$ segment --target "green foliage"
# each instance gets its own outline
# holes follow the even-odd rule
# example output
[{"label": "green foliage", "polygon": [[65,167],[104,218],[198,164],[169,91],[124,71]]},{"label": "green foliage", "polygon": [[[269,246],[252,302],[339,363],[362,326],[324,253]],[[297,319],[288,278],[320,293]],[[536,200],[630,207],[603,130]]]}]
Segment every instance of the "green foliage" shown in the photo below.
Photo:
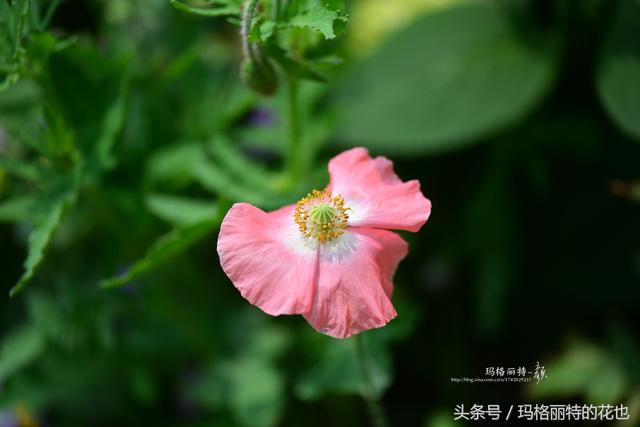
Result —
[{"label": "green foliage", "polygon": [[[355,349],[355,340],[344,340],[338,341],[318,336],[318,340],[324,341],[321,345],[325,348],[318,364],[311,367],[296,384],[296,393],[299,398],[307,400],[317,399],[329,392],[352,393],[358,394],[362,391],[363,381],[356,358]],[[391,381],[390,363],[389,356],[380,343],[367,341],[365,348],[373,384],[376,394],[380,395],[389,385]]]},{"label": "green foliage", "polygon": [[234,0],[209,0],[208,2],[212,7],[207,8],[190,6],[186,3],[179,0],[170,0],[172,5],[177,9],[194,14],[207,17],[226,16],[238,16],[241,12],[241,2]]},{"label": "green foliage", "polygon": [[[505,305],[508,300],[509,285],[514,279],[515,267],[520,260],[516,242],[520,232],[516,222],[516,214],[511,193],[511,183],[508,177],[512,173],[511,168],[515,167],[518,151],[507,147],[513,141],[506,141],[495,147],[486,161],[488,166],[484,176],[480,176],[473,191],[467,199],[469,204],[466,208],[465,230],[468,240],[465,245],[474,261],[477,279],[475,292],[477,296],[477,309],[475,326],[480,333],[487,335],[495,335],[501,325],[504,325]],[[477,226],[481,223],[482,227]]]},{"label": "green foliage", "polygon": [[[14,202],[4,207],[5,218],[17,220],[33,217],[33,224],[28,240],[28,253],[24,265],[25,272],[9,293],[13,296],[20,292],[34,276],[44,258],[45,253],[66,212],[75,202],[82,185],[93,181],[114,164],[111,152],[124,122],[128,79],[124,76],[122,63],[100,63],[100,58],[95,49],[87,44],[78,44],[56,56],[51,67],[53,78],[59,73],[75,73],[74,89],[81,90],[76,96],[74,91],[65,87],[66,81],[53,87],[47,78],[41,77],[38,82],[40,89],[31,95],[28,83],[11,89],[17,94],[0,110],[0,116],[6,119],[10,129],[28,148],[47,159],[39,165],[20,159],[31,154],[27,151],[15,150],[14,155],[1,160],[0,166],[21,179],[32,181],[42,189],[33,195],[29,215],[18,218],[14,210],[26,205]],[[47,124],[42,131],[22,131],[25,123],[43,122]],[[80,96],[94,96],[91,107],[87,109],[85,99]],[[49,103],[41,107],[37,107],[43,96],[50,96]]]},{"label": "green foliage", "polygon": [[609,33],[602,51],[596,78],[597,88],[601,101],[612,119],[623,131],[640,140],[640,46],[637,42],[637,32],[640,25],[640,5],[637,1],[629,0],[623,0],[619,4]]},{"label": "green foliage", "polygon": [[547,378],[537,384],[533,384],[531,388],[531,395],[537,398],[562,397],[570,397],[580,394],[584,394],[585,399],[591,403],[607,402],[616,403],[621,401],[628,391],[629,386],[625,371],[621,369],[616,360],[614,359],[602,349],[586,343],[574,342],[560,357],[547,367]]},{"label": "green foliage", "polygon": [[4,382],[21,369],[25,367],[36,359],[45,350],[45,342],[39,330],[30,326],[26,326],[21,329],[14,331],[9,335],[4,337],[0,351],[0,381]]},{"label": "green foliage", "polygon": [[160,218],[172,224],[177,226],[193,224],[214,218],[219,210],[216,203],[191,198],[152,193],[146,197],[146,204],[149,210]]},{"label": "green foliage", "polygon": [[158,238],[156,242],[152,245],[142,259],[136,261],[124,274],[108,279],[104,280],[99,284],[103,288],[111,288],[121,286],[131,282],[149,270],[154,268],[172,258],[181,254],[193,245],[209,234],[220,223],[221,217],[218,213],[217,217],[205,219],[195,223],[191,223],[174,229]]},{"label": "green foliage", "polygon": [[265,427],[277,425],[285,402],[285,385],[279,372],[274,365],[274,361],[287,349],[290,341],[288,335],[281,329],[259,326],[257,330],[253,330],[248,336],[245,346],[235,358],[212,364],[193,390],[194,398],[204,405],[213,409],[228,407],[241,426],[254,427]]},{"label": "green foliage", "polygon": [[[39,424],[73,426],[368,426],[364,396],[377,395],[392,425],[451,426],[453,406],[511,402],[629,404],[634,426],[640,409],[640,356],[637,319],[639,264],[638,177],[639,146],[628,140],[638,136],[638,1],[487,2],[429,1],[258,0],[251,20],[243,17],[239,0],[108,0],[0,0],[0,281],[18,297],[0,302],[0,422],[20,416]],[[393,302],[399,316],[383,328],[363,333],[365,358],[375,389],[367,393],[353,340],[336,340],[315,332],[301,316],[268,316],[245,301],[219,266],[215,244],[220,222],[233,202],[249,202],[266,211],[293,203],[312,189],[328,185],[327,161],[342,147],[359,144],[394,161],[394,169],[403,180],[418,179],[435,210],[420,233],[403,233],[411,251],[397,269]],[[538,384],[494,386],[453,383],[450,377],[482,375],[485,366],[532,366],[538,360],[547,367],[547,378]],[[259,96],[241,84],[239,70],[251,51],[273,67],[272,96]],[[585,339],[563,348],[564,337],[573,333]],[[375,47],[382,31],[395,30]]]},{"label": "green foliage", "polygon": [[454,420],[450,412],[446,411],[440,411],[429,417],[424,423],[424,427],[458,427],[462,424],[460,420]]},{"label": "green foliage", "polygon": [[29,30],[27,23],[31,0],[20,0],[11,2],[8,0],[2,0],[0,3],[0,75],[2,79],[0,82],[0,93],[19,79],[20,63],[25,50],[23,45],[25,33]]},{"label": "green foliage", "polygon": [[39,203],[38,210],[39,214],[34,221],[33,228],[29,235],[28,244],[28,254],[24,264],[25,271],[19,281],[10,291],[10,296],[13,296],[20,292],[33,277],[44,258],[44,254],[51,240],[63,217],[64,213],[75,200],[82,171],[78,169],[72,173],[68,179],[62,181],[59,185],[54,188],[52,194],[45,196]]},{"label": "green foliage", "polygon": [[240,69],[240,77],[249,88],[260,94],[269,96],[273,94],[278,86],[276,73],[270,61],[278,63],[286,73],[297,78],[326,81],[320,70],[328,68],[336,62],[317,57],[307,57],[307,53],[318,48],[322,42],[336,38],[336,22],[344,23],[348,20],[341,11],[344,6],[341,1],[325,3],[312,0],[290,2],[248,1],[243,15],[241,2],[229,0],[207,1],[212,7],[195,7],[179,0],[171,0],[171,4],[180,10],[202,16],[242,16],[240,21],[243,46],[243,58]]},{"label": "green foliage", "polygon": [[294,27],[307,28],[321,33],[325,39],[332,39],[336,37],[334,30],[334,21],[339,20],[346,21],[346,18],[339,15],[337,11],[322,7],[318,7],[316,8],[308,9],[299,14],[294,16],[290,19],[289,24]]},{"label": "green foliage", "polygon": [[380,50],[353,70],[341,85],[337,95],[342,99],[343,119],[338,134],[339,141],[352,146],[364,145],[399,154],[429,153],[451,149],[479,141],[482,137],[514,123],[534,108],[550,87],[556,68],[556,52],[551,36],[522,28],[522,23],[513,22],[505,10],[494,5],[466,5],[427,15],[389,40]]},{"label": "green foliage", "polygon": [[[310,357],[309,366],[297,381],[295,387],[296,396],[304,400],[316,400],[331,392],[359,394],[363,392],[363,381],[362,374],[358,366],[357,355],[355,347],[356,343],[353,339],[337,340],[318,334],[312,331],[308,331],[307,338],[308,342],[307,346],[313,349]],[[406,336],[411,330],[417,319],[418,314],[413,306],[408,302],[396,297],[395,302],[403,312],[402,317],[394,320],[382,329],[370,331],[364,334],[364,351],[374,389],[374,393],[380,397],[389,386],[393,377],[393,368],[389,348],[393,342]]]},{"label": "green foliage", "polygon": [[33,206],[35,202],[34,198],[29,196],[24,197],[17,197],[0,203],[0,222],[18,222],[27,218],[31,215]]}]

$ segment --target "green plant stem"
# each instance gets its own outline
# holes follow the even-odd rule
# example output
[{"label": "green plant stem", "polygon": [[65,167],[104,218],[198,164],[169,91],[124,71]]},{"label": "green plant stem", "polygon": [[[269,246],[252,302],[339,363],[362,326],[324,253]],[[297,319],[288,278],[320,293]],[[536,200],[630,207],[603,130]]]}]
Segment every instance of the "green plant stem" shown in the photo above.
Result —
[{"label": "green plant stem", "polygon": [[280,18],[280,4],[281,4],[280,0],[273,0],[272,3],[272,15],[271,17],[274,22],[279,22]]},{"label": "green plant stem", "polygon": [[288,89],[287,99],[288,108],[289,145],[287,155],[287,160],[290,177],[295,184],[300,177],[300,146],[301,142],[300,123],[300,116],[298,94],[298,82],[294,76],[287,76]]},{"label": "green plant stem", "polygon": [[243,54],[244,58],[249,59],[255,59],[252,47],[249,38],[258,1],[259,0],[246,0],[243,4],[242,10],[241,29],[241,33]]},{"label": "green plant stem", "polygon": [[374,426],[377,427],[388,427],[388,422],[384,414],[384,411],[377,398],[371,373],[366,357],[363,339],[361,334],[359,334],[354,337],[356,352],[356,357],[363,381],[362,394],[368,408],[369,415]]}]

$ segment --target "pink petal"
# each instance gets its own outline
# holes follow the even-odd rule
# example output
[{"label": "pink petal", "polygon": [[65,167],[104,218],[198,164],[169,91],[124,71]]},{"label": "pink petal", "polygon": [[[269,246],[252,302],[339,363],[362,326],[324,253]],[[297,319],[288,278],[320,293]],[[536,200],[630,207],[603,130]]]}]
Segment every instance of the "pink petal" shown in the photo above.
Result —
[{"label": "pink petal", "polygon": [[313,299],[313,285],[317,268],[318,258],[317,247],[303,241],[293,219],[294,205],[286,206],[268,214],[250,204],[236,202],[228,212],[221,225],[217,248],[223,270],[244,298],[270,315],[291,314],[300,314],[310,310]]},{"label": "pink petal", "polygon": [[345,338],[362,331],[383,326],[396,316],[396,312],[390,300],[393,290],[392,278],[399,262],[408,254],[408,245],[398,234],[386,230],[355,228],[346,231],[342,236],[321,246],[316,286],[312,309],[303,315],[313,327],[320,332],[336,338]]},{"label": "pink petal", "polygon": [[351,208],[349,226],[397,229],[417,232],[427,220],[431,210],[431,202],[420,192],[420,183],[416,180],[402,182],[393,169],[393,164],[389,159],[382,157],[371,158],[365,148],[359,147],[343,152],[332,159],[329,163],[330,182],[329,189],[334,195],[341,195],[345,200],[345,205]]}]

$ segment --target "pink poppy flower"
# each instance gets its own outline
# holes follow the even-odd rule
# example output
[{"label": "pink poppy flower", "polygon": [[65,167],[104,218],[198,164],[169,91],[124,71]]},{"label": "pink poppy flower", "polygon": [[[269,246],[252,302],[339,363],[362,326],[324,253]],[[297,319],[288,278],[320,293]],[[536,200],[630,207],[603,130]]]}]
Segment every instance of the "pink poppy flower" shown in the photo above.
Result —
[{"label": "pink poppy flower", "polygon": [[235,203],[222,221],[217,247],[223,269],[244,298],[270,315],[301,314],[319,332],[338,338],[345,338],[365,330],[384,326],[397,315],[391,301],[393,289],[392,277],[399,263],[408,253],[408,245],[399,235],[386,229],[418,231],[430,216],[431,202],[422,195],[418,180],[402,182],[394,172],[392,162],[384,157],[371,158],[365,148],[354,148],[338,155],[329,162],[330,183],[326,189],[313,191],[297,203],[267,213],[247,203]]}]

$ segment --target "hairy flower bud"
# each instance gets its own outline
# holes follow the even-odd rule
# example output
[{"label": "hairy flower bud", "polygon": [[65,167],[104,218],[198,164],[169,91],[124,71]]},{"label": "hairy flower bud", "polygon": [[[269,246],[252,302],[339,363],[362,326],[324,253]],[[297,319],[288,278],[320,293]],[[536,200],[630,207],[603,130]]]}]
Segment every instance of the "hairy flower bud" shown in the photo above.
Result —
[{"label": "hairy flower bud", "polygon": [[273,67],[267,60],[260,57],[256,58],[250,56],[243,59],[240,70],[240,77],[244,84],[251,89],[263,95],[269,96],[274,94],[277,88],[277,76]]}]

